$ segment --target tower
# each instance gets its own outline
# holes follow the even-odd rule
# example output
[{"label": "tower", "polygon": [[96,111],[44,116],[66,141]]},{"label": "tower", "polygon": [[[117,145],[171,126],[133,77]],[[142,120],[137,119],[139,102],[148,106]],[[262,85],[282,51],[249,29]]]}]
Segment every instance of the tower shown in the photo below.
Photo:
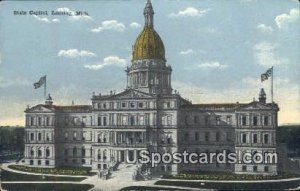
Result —
[{"label": "tower", "polygon": [[165,52],[164,45],[159,35],[154,29],[154,22],[153,18],[154,14],[153,8],[150,0],[148,0],[144,9],[145,24],[143,30],[139,35],[135,42],[133,47],[132,58],[132,65],[128,67],[127,72],[129,82],[129,88],[152,94],[169,94],[172,92],[171,83],[171,74],[172,70],[171,67],[166,65]]},{"label": "tower", "polygon": [[261,88],[259,95],[259,101],[260,103],[264,103],[265,105],[266,101],[266,94],[263,88]]}]

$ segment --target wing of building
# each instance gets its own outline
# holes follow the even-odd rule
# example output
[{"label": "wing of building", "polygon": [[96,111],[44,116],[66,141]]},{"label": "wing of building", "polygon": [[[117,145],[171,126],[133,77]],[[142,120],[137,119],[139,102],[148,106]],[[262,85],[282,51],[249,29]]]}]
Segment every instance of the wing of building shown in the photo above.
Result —
[{"label": "wing of building", "polygon": [[[145,25],[133,47],[131,66],[126,71],[128,85],[123,92],[117,93],[111,91],[109,95],[93,94],[90,105],[82,105],[60,106],[53,104],[50,94],[45,103],[26,109],[26,135],[25,156],[23,164],[37,167],[72,166],[83,166],[90,167],[94,170],[111,168],[120,163],[125,163],[140,157],[140,152],[144,150],[161,153],[191,152],[200,153],[220,153],[224,151],[239,153],[276,153],[276,135],[278,106],[274,103],[266,103],[266,95],[262,88],[259,96],[259,100],[248,103],[193,104],[183,98],[177,93],[172,90],[171,81],[172,68],[166,62],[164,44],[158,33],[155,31],[153,17],[154,13],[151,2],[147,1],[144,11]],[[164,174],[174,174],[184,171],[229,171],[237,173],[272,174],[277,174],[277,164],[257,164],[240,162],[230,163],[219,163],[215,162],[208,164],[182,164],[169,164],[161,163],[151,167],[147,165],[138,165],[142,169],[157,175]]]}]

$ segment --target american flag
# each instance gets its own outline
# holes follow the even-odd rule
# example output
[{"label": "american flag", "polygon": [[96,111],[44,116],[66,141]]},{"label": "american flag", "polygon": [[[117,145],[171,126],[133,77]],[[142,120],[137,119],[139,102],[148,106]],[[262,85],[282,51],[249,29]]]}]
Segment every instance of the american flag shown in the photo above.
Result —
[{"label": "american flag", "polygon": [[34,85],[34,89],[40,88],[42,85],[46,83],[46,76],[47,75],[43,76],[39,79],[40,80],[32,85]]},{"label": "american flag", "polygon": [[262,82],[268,79],[269,77],[273,75],[273,67],[272,67],[268,69],[265,73],[261,74],[261,82]]}]

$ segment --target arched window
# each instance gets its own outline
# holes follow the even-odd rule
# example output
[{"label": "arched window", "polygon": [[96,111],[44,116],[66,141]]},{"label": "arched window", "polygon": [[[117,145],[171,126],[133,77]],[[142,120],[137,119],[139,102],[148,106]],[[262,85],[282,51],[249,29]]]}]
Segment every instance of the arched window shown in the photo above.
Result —
[{"label": "arched window", "polygon": [[103,142],[106,143],[107,139],[106,140],[106,135],[104,135],[103,138]]},{"label": "arched window", "polygon": [[98,160],[102,159],[101,158],[101,151],[102,150],[98,149]]},{"label": "arched window", "polygon": [[46,157],[49,157],[50,155],[50,149],[48,147],[46,150]]},{"label": "arched window", "polygon": [[103,160],[106,160],[107,159],[106,152],[107,154],[106,148],[103,152]]},{"label": "arched window", "polygon": [[85,157],[86,152],[85,154],[85,149],[86,148],[82,147],[82,156]]},{"label": "arched window", "polygon": [[34,156],[34,149],[32,147],[30,151],[30,156],[34,157],[32,156]]},{"label": "arched window", "polygon": [[42,155],[42,151],[39,147],[38,152],[38,157],[41,157]]}]

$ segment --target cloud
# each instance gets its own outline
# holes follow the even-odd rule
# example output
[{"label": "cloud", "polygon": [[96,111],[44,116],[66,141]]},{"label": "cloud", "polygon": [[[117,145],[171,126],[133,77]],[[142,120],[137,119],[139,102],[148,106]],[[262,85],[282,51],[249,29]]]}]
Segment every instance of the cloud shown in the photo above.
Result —
[{"label": "cloud", "polygon": [[179,11],[176,13],[172,13],[168,16],[173,17],[200,17],[206,14],[209,10],[210,9],[199,9],[192,7],[187,7],[186,9]]},{"label": "cloud", "polygon": [[99,27],[91,29],[91,32],[97,33],[101,32],[105,30],[112,30],[120,32],[123,32],[125,29],[126,28],[124,24],[120,22],[119,22],[116,20],[105,20],[107,21],[103,21]]},{"label": "cloud", "polygon": [[180,51],[180,54],[183,55],[189,55],[194,53],[195,52],[191,49],[186,49],[188,50],[184,50]]},{"label": "cloud", "polygon": [[108,56],[103,59],[103,62],[98,64],[84,65],[85,68],[92,70],[99,70],[107,66],[113,66],[111,65],[122,67],[126,66],[126,60],[114,55],[110,56]]},{"label": "cloud", "polygon": [[221,64],[218,62],[204,62],[206,63],[199,64],[198,67],[202,69],[224,69],[228,67],[228,65],[222,64]]},{"label": "cloud", "polygon": [[76,15],[76,12],[66,7],[62,7],[64,8],[57,8],[56,11],[64,13],[68,16],[68,20],[73,21],[89,21],[94,19],[90,16],[85,14],[80,15]]},{"label": "cloud", "polygon": [[81,50],[81,51],[77,49],[71,49],[67,50],[60,50],[57,55],[57,56],[62,57],[70,58],[85,57],[95,57],[96,55],[95,53],[85,50]]},{"label": "cloud", "polygon": [[275,54],[275,50],[278,48],[278,44],[275,44],[268,42],[265,41],[257,44],[253,47],[254,51],[254,56],[258,64],[265,66],[270,66],[279,65],[283,64],[287,62],[287,59],[280,58],[280,57]]},{"label": "cloud", "polygon": [[46,23],[56,23],[60,22],[60,20],[55,18],[56,19],[49,19],[45,17],[41,17],[34,15],[32,16],[39,21]]},{"label": "cloud", "polygon": [[133,29],[137,29],[141,27],[141,25],[140,24],[136,22],[132,22],[130,25],[131,28]]},{"label": "cloud", "polygon": [[280,29],[287,25],[287,24],[295,22],[298,20],[299,20],[299,16],[300,14],[298,9],[294,8],[289,11],[289,13],[284,13],[277,16],[276,16],[275,20],[276,24],[278,27]]},{"label": "cloud", "polygon": [[258,24],[257,27],[257,29],[263,33],[269,33],[273,32],[273,30],[272,26],[268,26],[264,24]]}]

